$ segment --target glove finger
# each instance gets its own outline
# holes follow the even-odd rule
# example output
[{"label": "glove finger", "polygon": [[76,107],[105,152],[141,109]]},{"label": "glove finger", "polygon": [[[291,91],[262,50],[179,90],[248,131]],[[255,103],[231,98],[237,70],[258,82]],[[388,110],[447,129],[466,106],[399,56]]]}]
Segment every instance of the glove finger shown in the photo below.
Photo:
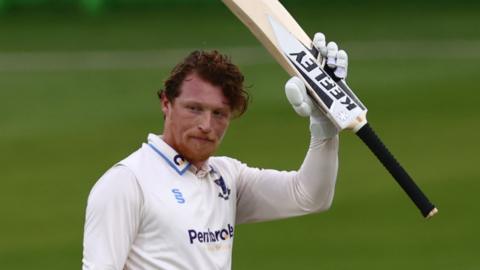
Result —
[{"label": "glove finger", "polygon": [[288,100],[294,107],[296,106],[300,106],[304,101],[304,97],[303,92],[305,92],[305,87],[303,83],[298,77],[294,76],[294,77],[290,78],[285,85],[285,93]]},{"label": "glove finger", "polygon": [[319,32],[314,35],[313,44],[315,47],[319,52],[322,57],[326,57],[327,55],[326,37],[325,36],[323,33]]},{"label": "glove finger", "polygon": [[293,107],[297,114],[303,117],[307,117],[311,115],[311,108],[308,104],[304,102],[299,106],[295,106]]},{"label": "glove finger", "polygon": [[337,77],[341,79],[345,79],[347,77],[348,67],[348,57],[347,53],[343,50],[339,50],[337,56],[336,67],[337,65],[336,71],[335,69],[334,73]]},{"label": "glove finger", "polygon": [[336,66],[337,57],[338,51],[338,45],[334,42],[332,41],[327,44],[327,65],[331,68],[335,68]]}]

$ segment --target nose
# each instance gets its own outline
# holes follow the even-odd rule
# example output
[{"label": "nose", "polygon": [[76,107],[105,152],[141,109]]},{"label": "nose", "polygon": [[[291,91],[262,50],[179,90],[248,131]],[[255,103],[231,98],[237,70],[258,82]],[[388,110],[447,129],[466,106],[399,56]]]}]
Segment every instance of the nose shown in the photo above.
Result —
[{"label": "nose", "polygon": [[212,113],[210,112],[206,112],[201,115],[198,127],[199,127],[200,130],[205,133],[210,133],[212,129]]}]

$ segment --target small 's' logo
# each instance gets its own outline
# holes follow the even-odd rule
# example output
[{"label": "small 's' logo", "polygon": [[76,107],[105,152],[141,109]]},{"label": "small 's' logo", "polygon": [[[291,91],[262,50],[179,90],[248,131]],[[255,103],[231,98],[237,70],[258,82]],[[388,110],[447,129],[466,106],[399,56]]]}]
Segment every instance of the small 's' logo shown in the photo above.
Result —
[{"label": "small 's' logo", "polygon": [[216,180],[214,180],[214,183],[218,185],[221,189],[221,191],[218,195],[218,197],[225,199],[223,200],[228,200],[231,192],[231,190],[226,186],[225,181],[224,181],[222,176],[220,176],[220,178]]},{"label": "small 's' logo", "polygon": [[177,203],[182,204],[186,203],[185,202],[185,200],[182,193],[181,193],[179,189],[175,188],[171,190],[174,195],[174,196],[177,201]]}]

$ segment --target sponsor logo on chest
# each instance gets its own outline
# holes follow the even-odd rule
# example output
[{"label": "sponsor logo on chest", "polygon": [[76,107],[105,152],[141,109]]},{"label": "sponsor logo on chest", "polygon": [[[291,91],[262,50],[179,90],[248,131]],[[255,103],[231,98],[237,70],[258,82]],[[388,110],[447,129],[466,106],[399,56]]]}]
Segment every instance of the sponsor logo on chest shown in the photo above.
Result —
[{"label": "sponsor logo on chest", "polygon": [[189,229],[188,231],[189,241],[190,239],[190,244],[194,244],[195,242],[202,243],[214,243],[224,241],[234,237],[234,228],[232,225],[228,224],[226,228],[222,228],[217,230],[211,230],[210,228],[206,228],[208,229],[203,231],[198,231],[193,229]]}]

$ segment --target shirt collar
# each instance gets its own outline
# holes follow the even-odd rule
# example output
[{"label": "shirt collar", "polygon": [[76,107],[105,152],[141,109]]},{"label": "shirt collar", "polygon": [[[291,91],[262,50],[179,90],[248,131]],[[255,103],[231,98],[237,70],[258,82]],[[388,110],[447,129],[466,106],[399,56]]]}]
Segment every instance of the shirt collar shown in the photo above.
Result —
[{"label": "shirt collar", "polygon": [[162,140],[160,136],[153,134],[148,134],[148,146],[157,154],[167,162],[179,175],[183,175],[191,166],[191,164],[173,148]]},{"label": "shirt collar", "polygon": [[209,161],[208,160],[201,166],[203,167],[198,168],[194,165],[192,164],[189,169],[192,173],[196,175],[197,177],[202,178],[206,177],[207,175],[212,173],[215,172],[215,171],[212,166],[209,165]]}]

